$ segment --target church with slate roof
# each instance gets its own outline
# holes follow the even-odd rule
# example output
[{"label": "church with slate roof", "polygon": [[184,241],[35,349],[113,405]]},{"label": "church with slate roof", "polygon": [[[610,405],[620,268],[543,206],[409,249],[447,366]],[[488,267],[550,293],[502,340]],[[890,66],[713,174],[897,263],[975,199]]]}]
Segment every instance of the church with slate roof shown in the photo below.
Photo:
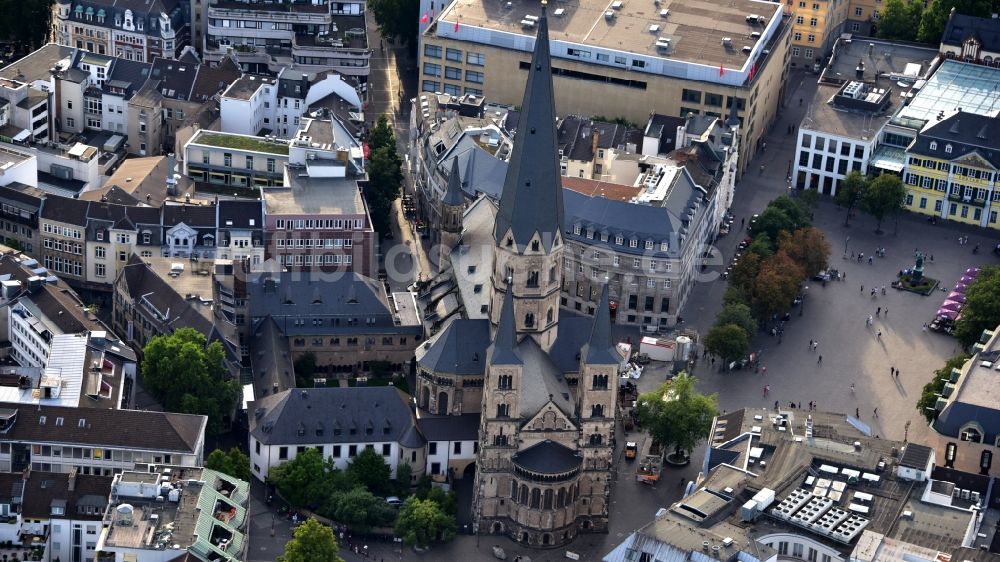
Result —
[{"label": "church with slate roof", "polygon": [[464,211],[458,172],[454,167],[441,208],[449,234],[440,262],[451,268],[463,312],[417,350],[417,401],[419,416],[479,414],[479,435],[475,471],[473,518],[476,533],[504,535],[531,547],[559,547],[571,542],[580,533],[607,532],[618,370],[623,359],[612,341],[608,290],[605,286],[594,317],[572,315],[560,319],[560,292],[563,283],[564,221],[547,19],[543,8],[522,105],[521,122],[499,203],[482,196]]}]

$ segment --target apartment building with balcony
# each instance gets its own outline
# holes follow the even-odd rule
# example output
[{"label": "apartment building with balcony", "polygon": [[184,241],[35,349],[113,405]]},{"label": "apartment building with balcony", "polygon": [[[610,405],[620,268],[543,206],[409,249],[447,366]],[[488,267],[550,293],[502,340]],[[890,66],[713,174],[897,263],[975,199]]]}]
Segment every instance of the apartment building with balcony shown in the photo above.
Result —
[{"label": "apartment building with balcony", "polygon": [[18,79],[0,78],[0,140],[7,142],[15,141],[21,142],[49,139],[49,96],[47,92],[32,87],[27,83]]},{"label": "apartment building with balcony", "polygon": [[41,209],[43,195],[42,191],[23,184],[13,183],[0,188],[0,234],[5,245],[21,250],[32,256],[39,246],[39,217]]},{"label": "apartment building with balcony", "polygon": [[55,14],[54,30],[56,42],[60,45],[141,62],[150,62],[156,58],[175,59],[190,42],[188,3],[176,0],[151,0],[147,2],[131,2],[124,0],[59,0]]},{"label": "apartment building with balcony", "polygon": [[365,81],[368,75],[371,50],[367,43],[364,1],[333,2],[329,0],[292,0],[282,3],[260,1],[244,2],[232,0],[207,0],[205,19],[207,23],[202,51],[206,61],[218,61],[231,50],[237,53],[242,67],[247,72],[277,74],[284,66],[306,71],[320,71],[331,70],[345,75],[356,76]]}]

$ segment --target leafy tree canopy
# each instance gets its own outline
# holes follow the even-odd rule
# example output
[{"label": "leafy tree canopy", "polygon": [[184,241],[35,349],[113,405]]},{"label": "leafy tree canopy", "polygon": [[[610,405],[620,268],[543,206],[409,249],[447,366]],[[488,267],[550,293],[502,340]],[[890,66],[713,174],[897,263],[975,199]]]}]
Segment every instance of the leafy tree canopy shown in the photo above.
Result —
[{"label": "leafy tree canopy", "polygon": [[933,421],[937,413],[935,409],[938,397],[942,392],[945,385],[950,378],[953,369],[960,369],[969,358],[969,354],[960,354],[960,355],[950,358],[943,367],[935,371],[931,380],[923,387],[921,395],[916,405],[917,409],[929,422]]},{"label": "leafy tree canopy", "polygon": [[391,478],[391,468],[380,454],[371,448],[365,448],[351,461],[346,470],[347,475],[355,482],[363,486],[376,495],[383,496],[391,491],[392,487]]},{"label": "leafy tree canopy", "polygon": [[239,381],[230,379],[224,363],[224,351],[218,340],[206,346],[206,337],[192,328],[179,328],[173,334],[154,337],[144,348],[142,367],[142,376],[148,390],[162,402],[167,411],[204,415],[208,416],[208,433],[215,434],[223,430],[223,419],[231,413],[234,405],[242,393]]},{"label": "leafy tree canopy", "polygon": [[916,41],[924,9],[924,4],[922,0],[886,0],[885,7],[880,16],[877,34],[880,38],[895,40]]},{"label": "leafy tree canopy", "polygon": [[743,303],[725,303],[721,311],[716,318],[715,325],[734,324],[744,329],[748,336],[752,336],[756,332],[757,326],[757,321],[752,315],[750,307]]},{"label": "leafy tree canopy", "polygon": [[780,250],[787,254],[801,269],[805,278],[810,278],[827,267],[831,248],[822,231],[814,227],[799,228],[791,234],[786,231],[780,233],[778,243]]},{"label": "leafy tree canopy", "polygon": [[652,438],[666,448],[673,448],[676,456],[692,451],[708,434],[713,419],[718,413],[717,396],[700,394],[693,389],[697,379],[683,373],[671,381],[665,383],[655,390],[641,395],[638,400],[637,413],[643,427],[647,428]]},{"label": "leafy tree canopy", "polygon": [[438,503],[430,499],[422,500],[414,496],[409,498],[402,506],[395,527],[396,534],[401,537],[407,545],[413,545],[425,548],[429,546],[431,542],[439,539],[446,542],[451,540],[455,537],[457,526],[455,518],[447,514]]},{"label": "leafy tree canopy", "polygon": [[1000,267],[993,266],[981,269],[979,274],[966,290],[966,300],[961,317],[956,324],[955,335],[964,347],[968,348],[980,339],[983,331],[987,329],[993,329],[1000,325]]},{"label": "leafy tree canopy", "polygon": [[902,210],[906,195],[906,190],[900,178],[892,174],[882,174],[869,182],[862,195],[862,204],[866,212],[877,220],[876,232],[881,232],[881,224],[885,217]]},{"label": "leafy tree canopy", "polygon": [[749,335],[743,327],[733,323],[724,323],[721,319],[711,328],[706,337],[705,346],[709,352],[722,358],[724,363],[745,357],[749,349]]},{"label": "leafy tree canopy", "polygon": [[846,208],[845,221],[845,226],[849,225],[850,214],[859,202],[862,194],[866,189],[868,181],[866,177],[858,171],[852,171],[839,183],[835,197],[837,204]]},{"label": "leafy tree canopy", "polygon": [[377,25],[382,35],[388,37],[397,37],[411,47],[415,47],[417,42],[418,23],[420,19],[420,3],[406,0],[369,0],[368,5],[374,16]]},{"label": "leafy tree canopy", "polygon": [[205,467],[245,481],[250,481],[251,475],[249,457],[233,446],[228,453],[220,449],[213,450],[205,460]]},{"label": "leafy tree canopy", "polygon": [[293,538],[286,543],[284,554],[278,557],[278,562],[344,562],[339,553],[339,546],[331,528],[318,522],[314,519],[310,518],[295,529]]},{"label": "leafy tree canopy", "polygon": [[763,263],[754,285],[753,302],[753,307],[759,318],[767,318],[788,308],[798,293],[800,284],[804,276],[801,267],[783,251],[780,251]]}]

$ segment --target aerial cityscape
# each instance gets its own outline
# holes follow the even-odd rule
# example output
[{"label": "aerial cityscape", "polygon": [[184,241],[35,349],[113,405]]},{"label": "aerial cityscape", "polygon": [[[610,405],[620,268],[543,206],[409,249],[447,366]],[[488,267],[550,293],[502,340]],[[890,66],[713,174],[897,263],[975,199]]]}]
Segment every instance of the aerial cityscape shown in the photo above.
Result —
[{"label": "aerial cityscape", "polygon": [[0,0],[0,557],[3,562],[325,562],[406,560],[656,562],[994,562],[1000,560],[1000,359],[1000,0]]}]

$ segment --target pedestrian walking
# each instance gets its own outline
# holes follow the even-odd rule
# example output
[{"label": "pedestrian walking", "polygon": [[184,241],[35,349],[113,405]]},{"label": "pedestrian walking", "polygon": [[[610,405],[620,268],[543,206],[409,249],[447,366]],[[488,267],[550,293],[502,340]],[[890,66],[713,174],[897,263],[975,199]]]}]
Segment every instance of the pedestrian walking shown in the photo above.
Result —
[{"label": "pedestrian walking", "polygon": [[875,408],[873,413],[875,418],[878,418],[878,408]]},{"label": "pedestrian walking", "polygon": [[877,318],[880,314],[882,309],[880,308],[882,307],[877,307],[876,316]]},{"label": "pedestrian walking", "polygon": [[863,294],[864,290],[864,286],[865,285],[861,284],[859,293],[862,294]]},{"label": "pedestrian walking", "polygon": [[895,371],[895,377],[898,379],[900,375],[900,370],[897,368]]},{"label": "pedestrian walking", "polygon": [[860,419],[860,415],[859,408],[856,408],[856,418]]},{"label": "pedestrian walking", "polygon": [[884,285],[882,285],[881,290],[882,295],[885,296],[886,294],[886,286]]},{"label": "pedestrian walking", "polygon": [[851,383],[850,388],[851,393],[854,394],[855,390],[855,384],[853,383]]},{"label": "pedestrian walking", "polygon": [[776,400],[774,406],[774,407],[777,411],[779,408],[779,401]]},{"label": "pedestrian walking", "polygon": [[812,349],[813,341],[814,340],[810,339],[808,344],[808,348],[806,349],[810,350]]},{"label": "pedestrian walking", "polygon": [[895,375],[895,368],[896,367],[892,366],[890,371],[890,375],[893,376]]},{"label": "pedestrian walking", "polygon": [[886,319],[888,315],[888,308],[886,307],[883,312],[883,315]]},{"label": "pedestrian walking", "polygon": [[814,341],[813,344],[813,349],[814,351],[817,350],[818,346],[818,341]]},{"label": "pedestrian walking", "polygon": [[873,265],[873,257],[871,256],[869,256],[868,261],[869,265]]},{"label": "pedestrian walking", "polygon": [[877,339],[879,339],[880,340],[882,335],[882,331],[879,329],[877,332]]},{"label": "pedestrian walking", "polygon": [[866,320],[866,327],[871,327],[873,323],[873,317],[870,315],[869,314]]},{"label": "pedestrian walking", "polygon": [[764,170],[765,166],[764,164],[761,164],[759,168],[759,175],[762,175]]},{"label": "pedestrian walking", "polygon": [[958,238],[958,243],[959,245],[963,245],[963,238],[964,237],[960,236]]},{"label": "pedestrian walking", "polygon": [[821,364],[822,362],[822,355],[819,355],[818,358],[818,362],[816,363]]},{"label": "pedestrian walking", "polygon": [[741,219],[741,229],[745,227],[745,217],[744,217],[742,218]]},{"label": "pedestrian walking", "polygon": [[928,324],[925,322],[924,324],[923,322],[922,331],[925,332],[926,332],[928,328]]},{"label": "pedestrian walking", "polygon": [[767,367],[765,366],[763,366],[761,371],[762,375],[766,375],[767,369]]}]

